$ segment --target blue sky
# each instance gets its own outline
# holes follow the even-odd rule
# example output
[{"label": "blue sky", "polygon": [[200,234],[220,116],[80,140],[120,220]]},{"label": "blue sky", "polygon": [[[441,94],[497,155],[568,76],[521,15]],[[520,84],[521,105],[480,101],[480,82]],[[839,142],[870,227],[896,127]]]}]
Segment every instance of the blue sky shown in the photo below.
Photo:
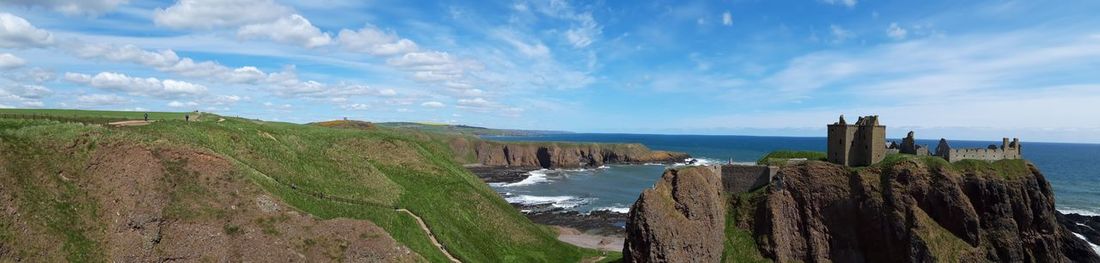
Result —
[{"label": "blue sky", "polygon": [[921,138],[994,139],[1006,136],[1022,137],[1025,141],[1100,142],[1100,40],[1100,1],[891,1],[829,0],[812,1],[368,1],[184,0],[178,1],[74,0],[4,0],[0,5],[0,107],[26,107],[173,111],[198,110],[270,120],[306,122],[346,117],[372,121],[417,121],[455,123],[504,128],[569,130],[583,132],[665,133],[819,136],[840,113],[851,117],[878,113],[894,138],[913,128]]}]

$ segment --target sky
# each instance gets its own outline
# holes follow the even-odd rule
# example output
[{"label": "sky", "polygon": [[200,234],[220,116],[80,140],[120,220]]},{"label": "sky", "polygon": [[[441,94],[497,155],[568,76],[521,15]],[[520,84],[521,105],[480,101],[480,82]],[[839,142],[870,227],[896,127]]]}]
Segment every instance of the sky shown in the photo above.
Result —
[{"label": "sky", "polygon": [[893,139],[915,129],[918,138],[998,140],[1002,137],[1019,137],[1024,141],[1100,143],[1100,1],[888,1],[866,0],[738,1],[388,1],[318,0],[190,0],[168,1],[104,0],[0,0],[0,107],[162,111],[206,111],[224,115],[300,123],[345,118],[372,121],[408,121],[463,124],[500,128],[616,133],[705,134],[824,136],[825,125],[836,121],[838,116],[878,115]]}]

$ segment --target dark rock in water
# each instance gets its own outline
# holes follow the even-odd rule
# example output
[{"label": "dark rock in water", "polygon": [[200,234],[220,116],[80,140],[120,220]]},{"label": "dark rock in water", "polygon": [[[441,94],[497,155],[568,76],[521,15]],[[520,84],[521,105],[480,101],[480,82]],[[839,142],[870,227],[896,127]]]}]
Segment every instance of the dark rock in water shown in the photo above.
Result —
[{"label": "dark rock in water", "polygon": [[577,211],[567,210],[546,205],[538,206],[531,206],[516,204],[512,205],[523,211],[530,211],[523,213],[532,221],[539,224],[561,226],[577,229],[589,234],[608,236],[623,236],[626,219],[627,214],[609,211],[593,211],[587,214],[581,213]]},{"label": "dark rock in water", "polygon": [[480,166],[479,166],[465,167],[485,182],[488,183],[513,183],[521,181],[530,176],[528,172],[532,170],[531,168],[513,167]]},{"label": "dark rock in water", "polygon": [[667,170],[653,189],[646,189],[632,207],[626,229],[627,237],[623,250],[623,257],[626,262],[717,262],[721,260],[725,237],[725,208],[721,196],[722,187],[720,176],[708,169],[696,168],[697,169]]},{"label": "dark rock in water", "polygon": [[1071,213],[1069,214],[1063,214],[1058,211],[1058,222],[1064,226],[1072,232],[1082,235],[1090,242],[1094,244],[1100,244],[1100,216],[1089,216]]},{"label": "dark rock in water", "polygon": [[[1100,262],[1100,258],[1085,241],[1075,237],[1065,222],[1060,223],[1054,207],[1054,194],[1044,176],[1033,165],[1021,163],[1018,170],[952,168],[911,159],[888,165],[855,169],[822,162],[809,162],[783,167],[775,176],[783,187],[768,186],[752,206],[755,211],[750,224],[738,227],[751,232],[760,253],[765,257],[780,262]],[[629,217],[624,259],[643,262],[714,261],[722,255],[723,233],[721,195],[707,185],[708,179],[694,178],[708,169],[687,168],[679,172],[670,171],[651,189],[642,193]]]}]

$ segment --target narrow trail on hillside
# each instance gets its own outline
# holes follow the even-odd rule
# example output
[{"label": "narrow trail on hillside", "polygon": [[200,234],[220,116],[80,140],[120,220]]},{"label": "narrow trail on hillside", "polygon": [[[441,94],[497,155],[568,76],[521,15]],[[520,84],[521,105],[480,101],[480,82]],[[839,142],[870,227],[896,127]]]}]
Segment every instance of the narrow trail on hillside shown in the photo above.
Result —
[{"label": "narrow trail on hillside", "polygon": [[421,229],[426,232],[431,242],[445,255],[453,262],[462,262],[450,254],[436,238],[421,218],[410,211],[406,209],[395,209],[399,212],[404,212],[412,216],[418,223]]}]

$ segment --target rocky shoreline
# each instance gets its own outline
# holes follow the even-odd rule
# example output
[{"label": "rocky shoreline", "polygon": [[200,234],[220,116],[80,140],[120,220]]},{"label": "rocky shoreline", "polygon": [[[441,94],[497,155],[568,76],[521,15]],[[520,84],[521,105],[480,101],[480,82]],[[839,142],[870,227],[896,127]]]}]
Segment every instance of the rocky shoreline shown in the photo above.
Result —
[{"label": "rocky shoreline", "polygon": [[[532,221],[539,224],[566,227],[576,229],[588,234],[606,236],[625,237],[624,229],[627,214],[611,211],[593,211],[587,214],[558,207],[554,207],[550,204],[541,204],[531,205],[514,203],[510,204],[521,212]],[[529,167],[470,166],[465,167],[486,183],[513,183],[521,181],[530,176],[528,172],[540,169]]]},{"label": "rocky shoreline", "polygon": [[1065,214],[1057,211],[1057,219],[1059,223],[1063,225],[1072,232],[1082,236],[1091,243],[1100,245],[1100,216],[1091,216],[1076,214],[1075,213]]}]

